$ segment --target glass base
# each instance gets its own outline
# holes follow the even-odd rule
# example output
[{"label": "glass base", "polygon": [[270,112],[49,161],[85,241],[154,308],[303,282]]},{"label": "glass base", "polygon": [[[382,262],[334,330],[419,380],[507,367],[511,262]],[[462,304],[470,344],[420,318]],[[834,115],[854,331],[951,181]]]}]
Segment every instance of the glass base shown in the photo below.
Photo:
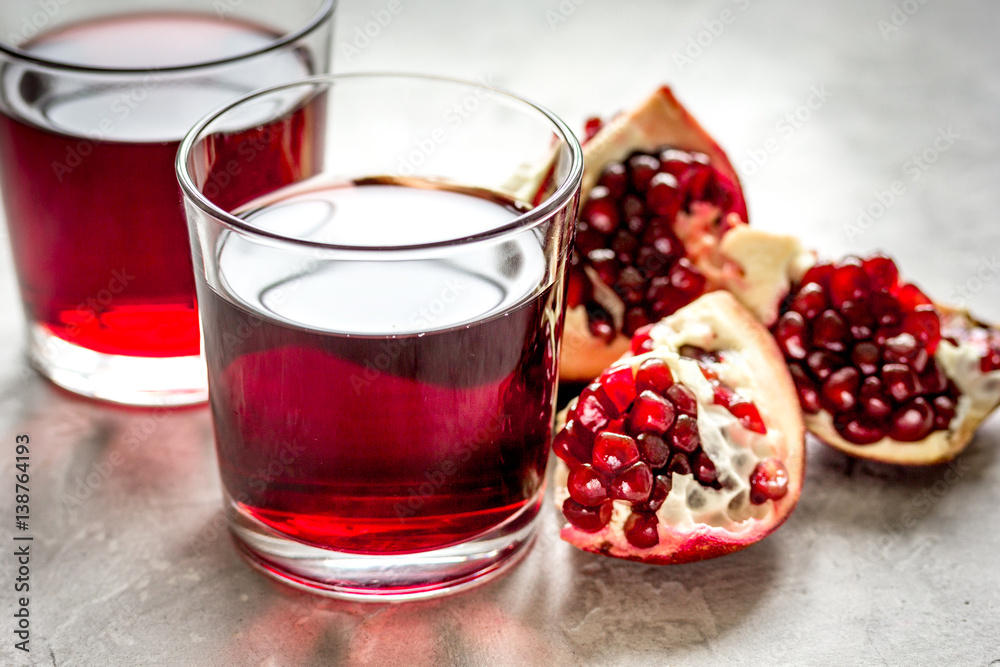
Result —
[{"label": "glass base", "polygon": [[252,566],[266,574],[299,589],[332,597],[362,601],[385,602],[432,598],[453,593],[484,583],[506,571],[528,553],[534,540],[544,488],[534,498],[504,523],[469,541],[436,550],[409,554],[375,555],[339,552],[303,544],[270,528],[245,512],[227,495],[227,512],[230,528],[242,553]]},{"label": "glass base", "polygon": [[34,325],[29,330],[28,351],[29,361],[43,375],[62,388],[83,396],[132,406],[155,407],[180,406],[201,403],[207,400],[207,374],[204,359],[200,356],[153,358],[103,354],[72,344],[53,335],[40,326]]}]

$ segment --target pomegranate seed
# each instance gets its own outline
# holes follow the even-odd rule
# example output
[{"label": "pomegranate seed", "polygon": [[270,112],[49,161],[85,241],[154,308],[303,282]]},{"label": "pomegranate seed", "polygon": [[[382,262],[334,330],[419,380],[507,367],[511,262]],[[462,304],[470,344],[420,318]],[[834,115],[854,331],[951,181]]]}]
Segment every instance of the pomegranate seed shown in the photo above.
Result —
[{"label": "pomegranate seed", "polygon": [[623,365],[610,368],[603,373],[599,380],[600,392],[604,395],[599,397],[603,399],[601,404],[613,406],[616,411],[616,417],[624,412],[635,399],[637,394],[636,383],[634,379],[631,366]]},{"label": "pomegranate seed", "polygon": [[633,513],[627,519],[624,526],[624,533],[626,538],[631,545],[637,548],[645,549],[654,547],[658,544],[659,540],[657,529],[657,520],[655,515],[643,513]]},{"label": "pomegranate seed", "polygon": [[622,331],[626,336],[630,336],[643,327],[650,323],[650,317],[646,314],[646,310],[641,306],[634,306],[625,311],[625,318],[622,324]]},{"label": "pomegranate seed", "polygon": [[608,492],[601,477],[595,469],[588,465],[583,465],[571,470],[568,475],[567,486],[571,498],[583,505],[590,507],[598,506],[608,499]]},{"label": "pomegranate seed", "polygon": [[714,403],[723,407],[728,408],[737,400],[736,392],[727,386],[720,384],[716,384],[713,389],[714,397]]},{"label": "pomegranate seed", "polygon": [[570,419],[556,435],[553,442],[553,450],[559,458],[563,460],[571,467],[590,461],[591,455],[593,434],[580,427],[575,420]]},{"label": "pomegranate seed", "polygon": [[593,336],[609,344],[616,338],[617,334],[613,325],[611,315],[604,308],[597,304],[587,303],[588,327]]},{"label": "pomegranate seed", "polygon": [[680,179],[681,188],[685,193],[689,202],[706,200],[707,194],[714,179],[715,171],[707,165],[707,157],[702,154],[692,154],[692,161],[688,170]]},{"label": "pomegranate seed", "polygon": [[654,480],[653,490],[649,499],[646,503],[638,505],[633,505],[633,509],[655,512],[660,508],[667,497],[672,487],[672,480],[670,476],[664,475],[657,475]]},{"label": "pomegranate seed", "polygon": [[750,476],[750,489],[749,496],[751,503],[759,505],[769,500],[779,500],[787,494],[788,488],[788,474],[784,465],[780,460],[773,458],[767,458],[757,463]]},{"label": "pomegranate seed", "polygon": [[925,371],[920,377],[919,384],[925,393],[934,394],[946,391],[948,389],[949,379],[941,368],[931,359]]},{"label": "pomegranate seed", "polygon": [[694,417],[697,415],[697,400],[693,392],[685,386],[676,382],[667,391],[666,396],[674,405],[678,413],[682,413]]},{"label": "pomegranate seed", "polygon": [[819,412],[821,408],[819,393],[812,381],[808,377],[803,369],[797,363],[789,366],[790,371],[798,393],[800,404],[804,412],[808,414],[815,414]]},{"label": "pomegranate seed", "polygon": [[947,396],[939,396],[933,399],[933,409],[935,414],[934,425],[934,429],[945,430],[949,429],[956,412],[956,402],[951,398]]},{"label": "pomegranate seed", "polygon": [[901,307],[904,312],[913,312],[920,306],[933,306],[931,301],[919,288],[912,284],[903,284],[896,289],[895,295]]},{"label": "pomegranate seed", "polygon": [[899,304],[894,297],[886,293],[880,292],[873,294],[869,302],[869,306],[876,320],[877,325],[883,327],[894,327],[898,325],[902,316]]},{"label": "pomegranate seed", "polygon": [[626,170],[623,164],[613,162],[606,167],[602,173],[598,181],[598,186],[606,188],[612,198],[616,200],[621,199],[626,193],[628,185],[628,180]]},{"label": "pomegranate seed", "polygon": [[915,310],[904,317],[902,324],[903,330],[912,335],[928,348],[929,353],[934,353],[941,337],[940,328],[940,318],[933,306],[918,306]]},{"label": "pomegranate seed", "polygon": [[[645,219],[648,215],[648,210],[646,207],[645,200],[640,196],[633,194],[628,194],[622,200],[622,214],[626,219],[636,217],[643,220],[643,226],[645,226]],[[624,166],[621,167],[624,171]]]},{"label": "pomegranate seed", "polygon": [[807,358],[807,365],[815,378],[822,382],[826,380],[833,372],[844,365],[839,356],[825,350],[817,350],[809,354]]},{"label": "pomegranate seed", "polygon": [[[655,324],[651,323],[636,330],[633,335],[630,347],[632,353],[636,355],[642,354],[652,348],[650,332]],[[649,348],[644,350],[644,347],[648,342]]]},{"label": "pomegranate seed", "polygon": [[787,311],[777,322],[774,332],[775,337],[786,357],[793,359],[804,359],[807,353],[805,340],[806,334],[806,324],[802,315],[794,311]]},{"label": "pomegranate seed", "polygon": [[653,273],[658,273],[669,263],[673,263],[684,255],[683,245],[673,232],[669,222],[660,222],[660,219],[654,219],[644,235],[644,242],[651,246],[651,249],[656,251],[661,263],[656,267],[646,267]]},{"label": "pomegranate seed", "polygon": [[642,433],[636,439],[641,459],[645,462],[652,468],[657,469],[663,467],[667,463],[670,453],[669,445],[659,436],[651,433]]},{"label": "pomegranate seed", "polygon": [[669,148],[662,151],[659,156],[661,164],[661,170],[674,176],[678,179],[688,171],[691,160],[691,155],[684,151]]},{"label": "pomegranate seed", "polygon": [[673,404],[655,392],[647,390],[640,393],[631,411],[629,421],[630,430],[634,433],[650,432],[659,434],[667,431],[674,422],[675,416],[675,409]]},{"label": "pomegranate seed", "polygon": [[684,294],[693,298],[703,293],[706,284],[706,280],[703,274],[689,261],[685,258],[680,258],[671,270],[670,275],[670,281],[672,286]]},{"label": "pomegranate seed", "polygon": [[[698,363],[699,369],[704,377],[711,382],[715,382],[719,381],[719,376],[717,372],[711,367],[703,363]],[[718,395],[716,395],[716,401],[718,404]]]},{"label": "pomegranate seed", "polygon": [[884,430],[880,425],[871,423],[862,418],[853,418],[837,424],[836,428],[839,434],[846,440],[854,444],[861,445],[871,444],[878,441],[884,437]]},{"label": "pomegranate seed", "polygon": [[581,220],[577,224],[575,239],[575,246],[578,253],[585,255],[594,250],[604,247],[604,238],[602,234],[585,223]]},{"label": "pomegranate seed", "polygon": [[646,194],[646,202],[654,214],[665,217],[672,220],[681,209],[683,198],[678,189],[677,179],[670,173],[659,172],[651,179]]},{"label": "pomegranate seed", "polygon": [[623,435],[627,435],[624,425],[625,421],[625,418],[618,418],[613,420],[609,421],[603,432],[608,432]]},{"label": "pomegranate seed", "polygon": [[587,201],[583,206],[580,213],[580,218],[584,221],[593,229],[605,235],[613,233],[618,227],[620,220],[616,204],[608,188],[598,185],[592,189]]},{"label": "pomegranate seed", "polygon": [[800,288],[791,305],[791,310],[797,312],[806,319],[812,319],[828,307],[828,302],[825,290],[819,283],[812,282],[806,284]]},{"label": "pomegranate seed", "polygon": [[923,345],[919,343],[915,337],[909,333],[903,333],[886,340],[883,356],[886,362],[904,364],[910,366],[918,373],[922,373],[927,365],[928,359],[927,351]]},{"label": "pomegranate seed", "polygon": [[827,289],[830,283],[830,278],[834,270],[833,265],[828,263],[815,265],[806,271],[801,280],[801,284],[806,284],[813,282],[818,284]]},{"label": "pomegranate seed", "polygon": [[677,453],[673,455],[667,468],[668,473],[675,473],[681,475],[692,474],[692,469],[689,460],[683,453]]},{"label": "pomegranate seed", "polygon": [[742,426],[748,430],[761,434],[766,434],[767,430],[759,412],[754,403],[741,398],[740,400],[729,406],[730,412],[737,418]]},{"label": "pomegranate seed", "polygon": [[888,398],[885,393],[883,382],[877,377],[867,377],[863,382],[860,393],[860,399],[861,407],[865,414],[874,419],[879,420],[883,419],[891,414],[892,410],[892,406]]},{"label": "pomegranate seed", "polygon": [[643,154],[637,154],[628,159],[627,166],[632,186],[635,191],[641,193],[645,193],[649,186],[652,179],[660,169],[660,161],[654,156]]},{"label": "pomegranate seed", "polygon": [[600,248],[591,251],[587,254],[587,258],[594,269],[596,271],[602,282],[609,286],[614,285],[618,278],[620,268],[620,264],[613,250],[606,248]]},{"label": "pomegranate seed", "polygon": [[589,387],[583,390],[573,410],[573,414],[580,426],[595,434],[609,422],[608,410],[601,402],[594,390]]},{"label": "pomegranate seed", "polygon": [[603,121],[597,117],[592,117],[585,120],[584,131],[585,135],[584,142],[588,141],[600,130],[603,125]]},{"label": "pomegranate seed", "polygon": [[980,371],[983,373],[988,373],[1000,369],[1000,349],[991,347],[987,353],[980,359]]},{"label": "pomegranate seed", "polygon": [[891,363],[883,366],[881,372],[881,380],[894,400],[901,403],[918,394],[920,390],[918,378],[908,366],[896,363]]},{"label": "pomegranate seed", "polygon": [[675,382],[672,373],[666,362],[658,358],[650,358],[641,363],[636,373],[635,382],[636,391],[640,393],[647,390],[663,395]]},{"label": "pomegranate seed", "polygon": [[831,412],[839,413],[848,411],[854,408],[860,381],[860,376],[857,370],[852,367],[844,367],[831,374],[823,384],[822,393],[828,404],[832,408]]},{"label": "pomegranate seed", "polygon": [[850,335],[846,322],[836,311],[829,309],[821,313],[813,323],[813,346],[823,347],[833,352],[843,352]]},{"label": "pomegranate seed", "polygon": [[718,472],[715,465],[705,452],[700,452],[696,458],[693,472],[696,480],[706,486],[714,485],[718,479]]},{"label": "pomegranate seed", "polygon": [[830,278],[830,299],[833,306],[839,308],[847,301],[859,301],[867,298],[870,292],[870,280],[860,264],[847,263],[840,266],[835,269]]},{"label": "pomegranate seed", "polygon": [[595,470],[610,476],[614,476],[629,466],[639,461],[640,456],[636,441],[629,436],[606,431],[597,435],[593,448],[592,461]]},{"label": "pomegranate seed", "polygon": [[596,532],[602,529],[609,523],[612,515],[613,505],[610,501],[604,503],[597,507],[588,507],[581,504],[571,498],[567,498],[563,503],[562,510],[565,517],[575,527],[586,532]]},{"label": "pomegranate seed", "polygon": [[866,376],[873,375],[878,372],[880,355],[878,346],[870,342],[859,342],[854,347],[852,351],[851,358],[852,363]]},{"label": "pomegranate seed", "polygon": [[[642,277],[638,270],[630,265],[633,261],[639,248],[641,247],[640,241],[631,233],[625,230],[618,230],[615,234],[610,245],[620,263],[627,265],[622,271],[633,271],[639,278],[641,283]],[[644,292],[644,286],[640,284],[638,289],[639,299]]]},{"label": "pomegranate seed", "polygon": [[695,451],[700,445],[700,436],[695,419],[689,415],[685,414],[679,414],[670,435],[671,444],[673,448],[682,452],[691,453]]},{"label": "pomegranate seed", "polygon": [[611,494],[614,499],[627,501],[631,503],[642,503],[649,500],[653,489],[654,476],[649,466],[641,461],[625,470],[614,479],[611,484]]},{"label": "pomegranate seed", "polygon": [[898,278],[898,270],[894,262],[890,258],[883,255],[874,255],[862,261],[862,266],[869,279],[872,291],[887,291],[893,288],[897,284]]},{"label": "pomegranate seed", "polygon": [[888,434],[890,438],[902,442],[914,442],[922,440],[930,433],[934,425],[934,416],[933,411],[925,399],[918,396],[898,410],[892,417]]}]

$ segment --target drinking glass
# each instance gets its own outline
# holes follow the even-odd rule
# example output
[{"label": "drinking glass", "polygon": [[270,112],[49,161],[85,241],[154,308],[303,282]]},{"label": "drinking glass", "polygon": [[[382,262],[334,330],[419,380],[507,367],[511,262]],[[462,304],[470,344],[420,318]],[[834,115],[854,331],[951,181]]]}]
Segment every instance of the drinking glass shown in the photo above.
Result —
[{"label": "drinking glass", "polygon": [[[224,103],[253,90],[329,71],[334,0],[4,0],[0,7],[0,186],[26,320],[28,360],[57,385],[83,395],[133,405],[178,405],[205,401],[207,388],[199,331],[189,244],[173,163],[181,138],[199,118]],[[271,146],[258,150],[260,164],[276,164]]]},{"label": "drinking glass", "polygon": [[[581,148],[566,125],[544,108],[487,85],[425,76],[374,74],[320,77],[252,94],[201,121],[184,140],[176,161],[189,223],[209,374],[210,402],[230,528],[251,564],[294,585],[336,596],[385,599],[430,596],[480,582],[516,561],[532,541],[543,491],[554,412],[563,311],[563,277],[574,226],[582,171]],[[253,128],[286,149],[283,162],[311,167],[292,171],[291,182],[274,176],[247,142]]]}]

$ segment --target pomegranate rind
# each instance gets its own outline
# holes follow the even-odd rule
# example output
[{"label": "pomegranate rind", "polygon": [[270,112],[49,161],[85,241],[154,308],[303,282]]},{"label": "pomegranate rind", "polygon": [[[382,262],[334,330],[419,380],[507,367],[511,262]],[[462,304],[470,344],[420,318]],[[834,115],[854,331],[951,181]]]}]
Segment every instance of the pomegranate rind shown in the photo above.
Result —
[{"label": "pomegranate rind", "polygon": [[[636,150],[655,150],[667,145],[681,150],[702,152],[708,156],[712,166],[741,189],[738,175],[723,150],[676,98],[669,87],[663,86],[632,111],[619,115],[601,128],[584,146],[584,168],[581,206],[608,163],[623,160]],[[609,343],[591,335],[585,307],[581,305],[567,310],[559,378],[568,381],[589,381],[616,360],[628,349],[630,338],[620,333]],[[715,221],[715,211],[702,209],[689,214],[681,212],[678,217],[676,233],[685,246],[687,253],[709,281],[707,289],[718,289],[724,282],[715,249],[716,237],[704,231]],[[729,225],[736,226],[746,223],[735,213],[730,213]],[[609,311],[624,310],[624,303],[617,307],[604,304]],[[611,291],[611,298],[620,304],[620,299]],[[621,330],[621,323],[616,321],[617,329]]]},{"label": "pomegranate rind", "polygon": [[[650,333],[654,346],[651,352],[636,356],[626,355],[616,364],[628,364],[635,371],[644,360],[655,357],[665,360],[678,377],[699,393],[699,429],[705,412],[724,409],[711,403],[711,384],[676,353],[683,344],[695,345],[709,351],[727,351],[721,379],[756,403],[768,434],[755,434],[736,424],[726,431],[734,449],[747,448],[747,476],[756,461],[771,457],[779,459],[786,467],[789,483],[785,497],[758,505],[749,504],[749,480],[740,492],[743,503],[736,508],[745,518],[729,521],[716,521],[714,525],[697,521],[685,504],[686,490],[697,484],[691,475],[674,475],[673,488],[657,514],[659,543],[652,548],[640,549],[627,541],[623,528],[632,508],[626,503],[615,500],[611,522],[598,532],[585,532],[568,523],[561,531],[561,538],[582,550],[625,559],[656,564],[677,564],[717,557],[743,549],[769,535],[787,519],[799,499],[804,475],[804,425],[795,389],[777,344],[759,321],[726,292],[708,293],[656,324]],[[568,495],[566,484],[569,468],[559,459],[555,473],[555,500],[559,507]],[[559,415],[559,424],[564,423],[571,405]],[[699,488],[703,494],[722,492]]]},{"label": "pomegranate rind", "polygon": [[736,268],[726,278],[725,288],[730,292],[766,326],[772,325],[778,318],[780,305],[793,286],[816,261],[815,254],[805,249],[796,237],[775,234],[746,226],[732,228],[721,240],[720,249],[727,260],[727,264]]}]

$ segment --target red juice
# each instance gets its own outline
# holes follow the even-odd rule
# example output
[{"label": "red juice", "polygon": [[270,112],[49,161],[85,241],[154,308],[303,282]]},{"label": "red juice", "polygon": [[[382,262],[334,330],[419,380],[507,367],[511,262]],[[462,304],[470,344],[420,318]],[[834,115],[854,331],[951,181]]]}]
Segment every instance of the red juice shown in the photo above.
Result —
[{"label": "red juice", "polygon": [[[105,80],[88,84],[83,76],[68,81],[19,64],[7,66],[0,84],[7,102],[0,104],[0,178],[16,268],[28,320],[60,339],[100,353],[141,357],[179,357],[199,354],[199,333],[189,241],[173,164],[181,137],[197,119],[226,100],[264,85],[291,80],[312,73],[312,65],[301,53],[287,50],[188,73],[160,69],[245,53],[273,42],[276,33],[259,26],[198,14],[133,14],[72,25],[41,35],[20,47],[35,56],[101,67],[149,68],[114,85]],[[275,141],[255,153],[260,164],[298,165],[299,137],[289,142]],[[238,203],[299,177],[301,173],[282,173],[278,181],[253,183],[253,191],[226,190],[225,199]],[[254,128],[243,139],[259,137],[262,128]],[[271,177],[288,169],[260,170]]]},{"label": "red juice", "polygon": [[[217,285],[199,287],[220,469],[227,493],[241,511],[301,542],[339,551],[366,554],[397,554],[442,548],[480,535],[536,503],[543,483],[553,414],[560,322],[555,315],[562,293],[549,279],[538,238],[528,232],[468,256],[392,262],[288,259],[232,235],[219,241]],[[453,191],[368,183],[352,187],[306,190],[289,199],[277,194],[244,216],[255,226],[326,242],[361,245],[406,244],[435,233],[451,239],[458,228],[470,233],[512,219],[518,209],[501,199]]]}]

